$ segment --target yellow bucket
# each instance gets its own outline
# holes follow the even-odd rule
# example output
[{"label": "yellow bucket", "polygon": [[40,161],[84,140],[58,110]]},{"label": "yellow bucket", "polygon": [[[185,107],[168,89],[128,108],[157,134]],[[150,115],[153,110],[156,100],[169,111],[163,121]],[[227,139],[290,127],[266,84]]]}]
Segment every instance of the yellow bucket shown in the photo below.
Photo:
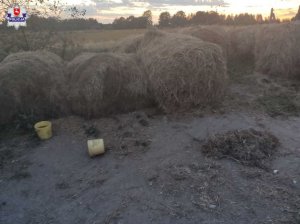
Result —
[{"label": "yellow bucket", "polygon": [[102,154],[105,152],[104,143],[103,139],[95,139],[93,140],[88,140],[87,143],[89,156],[92,157]]},{"label": "yellow bucket", "polygon": [[47,121],[43,121],[36,123],[34,126],[36,132],[38,136],[41,140],[46,140],[51,138],[52,136],[52,126],[51,122]]}]

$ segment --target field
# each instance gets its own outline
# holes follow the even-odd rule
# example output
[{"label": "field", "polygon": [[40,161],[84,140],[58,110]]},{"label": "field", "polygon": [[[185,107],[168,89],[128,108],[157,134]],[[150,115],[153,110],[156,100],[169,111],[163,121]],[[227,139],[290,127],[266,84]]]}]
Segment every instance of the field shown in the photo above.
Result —
[{"label": "field", "polygon": [[127,36],[142,34],[146,32],[146,30],[142,29],[136,29],[134,30],[96,30],[78,31],[68,32],[68,34],[71,38],[75,38],[75,40],[79,43],[86,42],[84,41],[93,43],[107,41],[117,41],[124,38],[129,37]]},{"label": "field", "polygon": [[[300,223],[300,86],[298,65],[300,54],[296,46],[300,43],[300,25],[267,25],[251,27],[203,27],[161,31],[150,30],[96,31],[85,31],[64,33],[81,50],[71,52],[68,58],[63,60],[49,52],[11,53],[0,64],[0,101],[2,106],[0,119],[2,123],[0,135],[0,223],[12,224],[19,223],[100,223],[242,223],[260,223],[265,224]],[[32,127],[35,121],[49,119],[53,126],[53,137],[45,141],[39,140]],[[105,154],[90,159],[87,150],[87,139],[103,138],[105,145]],[[277,33],[290,28],[294,39],[286,32]],[[27,77],[14,74],[23,69],[21,74]],[[282,41],[287,38],[291,38],[289,43]],[[24,64],[31,65],[29,70]]]},{"label": "field", "polygon": [[120,40],[129,36],[142,34],[146,32],[146,30],[140,29],[136,30],[103,30],[105,31],[97,30],[79,31],[67,32],[65,33],[68,39],[69,39],[73,40],[75,44],[80,46],[81,47],[85,50],[94,51],[92,50],[100,51],[114,46],[115,42]]},{"label": "field", "polygon": [[[3,33],[0,39],[0,49],[5,49],[5,51],[14,52],[21,50],[38,50],[45,49],[53,51],[67,60],[70,60],[76,56],[79,52],[86,51],[91,51],[102,52],[114,46],[117,41],[132,35],[137,35],[145,33],[146,30],[142,29],[132,29],[128,30],[95,30],[73,31],[50,31],[36,32],[24,31],[26,37],[20,32],[14,30],[7,32]],[[1,60],[1,54],[0,57]]]}]

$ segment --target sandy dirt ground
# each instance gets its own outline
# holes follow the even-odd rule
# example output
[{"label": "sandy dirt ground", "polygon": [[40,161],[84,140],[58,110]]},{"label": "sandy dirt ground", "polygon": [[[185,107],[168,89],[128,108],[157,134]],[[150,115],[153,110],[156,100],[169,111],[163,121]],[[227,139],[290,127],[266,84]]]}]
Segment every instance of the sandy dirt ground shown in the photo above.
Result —
[{"label": "sandy dirt ground", "polygon": [[[246,79],[237,80],[231,86],[230,91],[221,109],[204,112],[200,110],[185,114],[164,115],[152,109],[88,121],[77,117],[70,117],[52,120],[54,135],[52,139],[41,142],[31,134],[19,135],[12,137],[4,136],[0,143],[1,160],[0,195],[0,223],[11,224],[55,223],[59,224],[94,223],[201,223],[246,223],[300,223],[300,117],[293,115],[270,116],[268,107],[257,106],[257,98],[265,96],[267,87],[276,88],[277,84],[260,76],[252,86]],[[233,130],[246,130],[251,128],[260,131],[267,131],[277,137],[280,143],[278,149],[270,161],[269,169],[245,166],[233,159],[216,159],[206,157],[201,150],[204,143],[209,137]],[[86,140],[99,137],[104,139],[107,152],[102,156],[91,159],[87,153]],[[289,106],[286,113],[292,112]]]}]

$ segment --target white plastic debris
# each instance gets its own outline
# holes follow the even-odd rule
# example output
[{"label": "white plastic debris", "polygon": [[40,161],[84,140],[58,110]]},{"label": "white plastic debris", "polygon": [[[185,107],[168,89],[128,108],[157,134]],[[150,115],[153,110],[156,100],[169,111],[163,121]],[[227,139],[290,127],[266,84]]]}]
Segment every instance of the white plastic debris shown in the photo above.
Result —
[{"label": "white plastic debris", "polygon": [[211,209],[215,209],[216,207],[216,205],[212,204],[210,204],[209,207]]},{"label": "white plastic debris", "polygon": [[274,175],[275,174],[278,174],[279,172],[279,170],[273,170]]},{"label": "white plastic debris", "polygon": [[297,180],[294,179],[293,182],[293,184],[297,185],[295,184],[297,184]]}]

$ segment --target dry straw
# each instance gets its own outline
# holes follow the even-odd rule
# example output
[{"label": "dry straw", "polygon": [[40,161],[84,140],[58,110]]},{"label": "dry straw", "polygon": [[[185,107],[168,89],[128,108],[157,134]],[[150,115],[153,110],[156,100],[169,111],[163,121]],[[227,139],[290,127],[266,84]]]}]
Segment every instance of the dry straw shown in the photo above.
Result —
[{"label": "dry straw", "polygon": [[269,25],[265,26],[257,32],[256,38],[255,57],[256,65],[256,70],[266,74],[278,76],[295,77],[295,76],[300,77],[300,24],[291,23],[289,24],[281,24]]},{"label": "dry straw", "polygon": [[57,55],[48,52],[40,51],[38,52],[25,52],[12,54],[5,58],[0,64],[0,99],[1,105],[0,112],[0,124],[4,124],[10,122],[19,114],[33,114],[39,118],[45,118],[50,116],[54,116],[63,111],[63,96],[61,83],[64,83],[64,71],[62,61]]},{"label": "dry straw", "polygon": [[173,33],[167,33],[156,31],[150,31],[145,34],[138,51],[138,55],[144,65],[150,91],[161,108],[168,112],[180,110],[186,110],[195,106],[205,106],[218,102],[223,97],[227,78],[225,61],[220,47],[214,44],[202,41],[197,38],[185,35]]},{"label": "dry straw", "polygon": [[230,42],[229,54],[231,58],[235,58],[233,60],[237,59],[238,58],[253,58],[254,56],[255,42],[255,37],[258,26],[245,26],[243,27],[232,27],[228,30]]},{"label": "dry straw", "polygon": [[5,50],[0,49],[0,63],[3,59],[4,61],[5,56],[6,58],[8,54],[4,51]]},{"label": "dry straw", "polygon": [[217,26],[194,26],[196,27],[191,27],[185,28],[180,30],[180,33],[190,35],[198,38],[204,41],[210,42],[219,45],[222,49],[225,57],[226,57],[228,53],[229,43],[230,43],[229,36],[227,32],[224,28],[225,27]]},{"label": "dry straw", "polygon": [[130,54],[110,53],[101,53],[97,54],[85,54],[79,56],[69,63],[68,68],[68,81],[70,89],[69,90],[68,99],[73,113],[89,118],[115,113],[125,112],[136,109],[143,106],[148,103],[146,96],[146,84],[141,75],[142,71],[136,63],[135,56]]}]

